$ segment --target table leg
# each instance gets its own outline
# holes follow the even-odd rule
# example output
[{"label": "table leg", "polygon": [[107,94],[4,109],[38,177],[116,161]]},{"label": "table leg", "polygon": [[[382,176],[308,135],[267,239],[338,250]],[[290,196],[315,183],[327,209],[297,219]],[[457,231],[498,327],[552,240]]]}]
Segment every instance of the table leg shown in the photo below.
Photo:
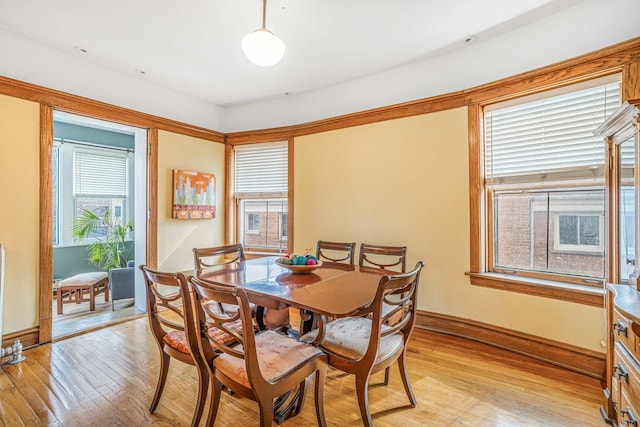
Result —
[{"label": "table leg", "polygon": [[[301,397],[301,392],[300,385],[277,398],[274,403],[274,420],[277,424],[281,424],[285,420],[298,414],[294,411],[298,406],[298,401]],[[307,386],[305,382],[303,386]]]}]

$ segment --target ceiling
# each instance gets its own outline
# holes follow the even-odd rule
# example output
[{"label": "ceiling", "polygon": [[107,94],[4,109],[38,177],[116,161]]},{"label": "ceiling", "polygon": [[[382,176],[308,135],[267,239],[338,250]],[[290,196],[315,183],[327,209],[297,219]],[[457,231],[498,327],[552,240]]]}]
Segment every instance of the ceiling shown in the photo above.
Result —
[{"label": "ceiling", "polygon": [[267,6],[267,27],[283,40],[287,49],[283,60],[273,67],[263,68],[250,63],[241,52],[242,37],[261,25],[262,0],[117,0],[105,1],[73,0],[0,0],[0,29],[101,66],[224,107],[307,93],[464,49],[554,14],[574,4],[577,0],[305,0],[269,0]]}]

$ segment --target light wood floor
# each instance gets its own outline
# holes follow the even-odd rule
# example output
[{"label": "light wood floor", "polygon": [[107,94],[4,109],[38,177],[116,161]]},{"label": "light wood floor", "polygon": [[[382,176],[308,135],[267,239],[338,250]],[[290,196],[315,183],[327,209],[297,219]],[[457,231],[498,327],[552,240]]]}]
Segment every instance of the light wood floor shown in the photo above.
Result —
[{"label": "light wood floor", "polygon": [[134,307],[134,299],[127,299],[117,300],[114,302],[115,308],[112,312],[111,301],[104,301],[104,294],[101,294],[96,297],[94,312],[89,310],[89,302],[85,302],[78,304],[67,304],[63,305],[63,314],[57,314],[57,300],[54,295],[52,307],[53,319],[52,336],[54,340],[102,327],[106,324],[111,324],[132,318],[144,314],[137,311]]},{"label": "light wood floor", "polygon": [[[383,373],[375,374],[371,380],[369,399],[375,426],[425,426],[603,426],[598,410],[602,394],[599,381],[547,365],[503,350],[457,338],[416,330],[412,340],[408,362],[410,377],[418,402],[416,409],[409,408],[396,367],[392,369],[391,383],[386,387],[381,385]],[[0,426],[187,426],[190,422],[196,386],[195,368],[173,361],[162,400],[156,413],[150,415],[147,409],[155,389],[158,367],[158,351],[151,337],[146,318],[141,318],[25,351],[26,361],[14,366],[4,365],[0,374]],[[361,426],[352,377],[330,369],[325,390],[326,416],[329,426]],[[216,426],[250,426],[258,424],[257,407],[253,401],[223,394]],[[312,387],[301,415],[284,422],[283,426],[316,426]]]}]

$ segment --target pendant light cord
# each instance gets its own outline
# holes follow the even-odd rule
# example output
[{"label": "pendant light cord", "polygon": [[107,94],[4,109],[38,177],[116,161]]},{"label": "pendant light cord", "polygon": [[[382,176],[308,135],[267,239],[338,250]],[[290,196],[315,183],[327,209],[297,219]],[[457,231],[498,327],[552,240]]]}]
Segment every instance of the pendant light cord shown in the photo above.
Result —
[{"label": "pendant light cord", "polygon": [[262,29],[265,30],[266,30],[266,6],[267,0],[263,0],[263,7],[262,24]]}]

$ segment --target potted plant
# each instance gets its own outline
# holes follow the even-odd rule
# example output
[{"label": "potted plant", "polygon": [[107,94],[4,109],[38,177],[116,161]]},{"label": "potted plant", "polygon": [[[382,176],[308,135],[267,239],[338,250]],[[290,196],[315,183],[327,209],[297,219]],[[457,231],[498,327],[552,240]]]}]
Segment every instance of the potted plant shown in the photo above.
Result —
[{"label": "potted plant", "polygon": [[87,247],[87,252],[89,256],[89,261],[94,265],[104,271],[108,271],[114,268],[126,267],[132,246],[127,247],[125,240],[129,232],[133,231],[133,224],[129,223],[123,225],[113,220],[109,209],[106,209],[104,216],[101,217],[87,209],[83,209],[76,218],[72,226],[72,233],[74,238],[82,240],[93,237],[95,232],[99,230],[104,232],[104,236],[96,238],[99,240],[90,243]]}]

